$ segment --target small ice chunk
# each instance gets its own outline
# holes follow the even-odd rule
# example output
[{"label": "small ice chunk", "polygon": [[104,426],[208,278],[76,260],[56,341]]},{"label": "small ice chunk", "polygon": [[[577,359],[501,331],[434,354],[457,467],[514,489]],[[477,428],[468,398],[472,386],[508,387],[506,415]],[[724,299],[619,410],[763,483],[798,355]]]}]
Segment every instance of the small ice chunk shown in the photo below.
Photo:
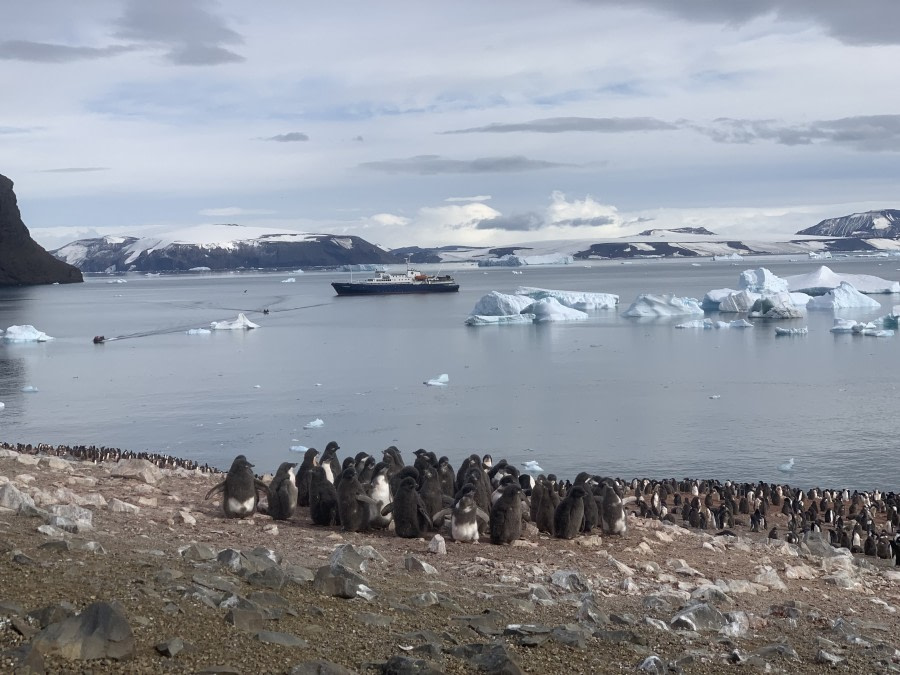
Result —
[{"label": "small ice chunk", "polygon": [[535,473],[542,473],[543,471],[538,462],[534,460],[530,460],[520,463],[525,470],[525,471]]},{"label": "small ice chunk", "polygon": [[210,329],[200,328],[190,329],[186,331],[186,335],[210,335],[211,333]]},{"label": "small ice chunk", "polygon": [[676,325],[675,328],[680,329],[698,329],[709,330],[715,328],[713,321],[710,319],[697,319]]},{"label": "small ice chunk", "polygon": [[7,342],[42,342],[55,339],[32,326],[33,325],[14,325],[8,327],[2,339]]},{"label": "small ice chunk", "polygon": [[795,461],[793,457],[787,461],[778,466],[778,470],[785,473],[789,473],[793,471]]},{"label": "small ice chunk", "polygon": [[284,279],[280,282],[283,283],[292,283],[296,282],[296,279],[294,277],[291,277]]},{"label": "small ice chunk", "polygon": [[483,315],[471,315],[465,319],[465,324],[469,326],[492,325],[533,323],[535,318],[534,314],[524,313],[526,314],[516,314],[499,316]]},{"label": "small ice chunk", "polygon": [[894,335],[894,331],[890,329],[885,329],[867,328],[862,331],[862,335],[866,336],[875,337],[891,337]]},{"label": "small ice chunk", "polygon": [[109,280],[105,283],[110,284],[120,284],[127,283],[127,280],[123,279],[116,279],[112,280]]},{"label": "small ice chunk", "polygon": [[254,329],[260,326],[248,320],[243,313],[239,313],[236,320],[232,321],[211,322],[210,326],[212,330],[231,330]]},{"label": "small ice chunk", "polygon": [[721,395],[717,394],[716,394],[708,396],[710,397],[708,398],[712,400],[717,400],[721,398]]},{"label": "small ice chunk", "polygon": [[320,428],[324,426],[324,422],[321,418],[317,418],[305,424],[303,428],[308,429]]},{"label": "small ice chunk", "polygon": [[38,390],[39,391],[37,387],[33,385],[26,385],[21,388],[22,393],[38,393]]},{"label": "small ice chunk", "polygon": [[775,327],[775,336],[791,336],[804,335],[808,334],[808,327],[789,328]]},{"label": "small ice chunk", "polygon": [[430,379],[424,382],[427,386],[446,386],[449,382],[449,375],[445,373],[440,375],[435,378]]},{"label": "small ice chunk", "polygon": [[299,453],[304,453],[309,449],[307,446],[299,445],[292,445],[289,449],[294,452]]},{"label": "small ice chunk", "polygon": [[859,325],[857,321],[852,319],[835,318],[834,321],[833,326],[829,331],[833,333],[849,333],[858,332],[857,326]]},{"label": "small ice chunk", "polygon": [[1,402],[0,403],[0,410],[3,410],[5,407],[5,403]]}]

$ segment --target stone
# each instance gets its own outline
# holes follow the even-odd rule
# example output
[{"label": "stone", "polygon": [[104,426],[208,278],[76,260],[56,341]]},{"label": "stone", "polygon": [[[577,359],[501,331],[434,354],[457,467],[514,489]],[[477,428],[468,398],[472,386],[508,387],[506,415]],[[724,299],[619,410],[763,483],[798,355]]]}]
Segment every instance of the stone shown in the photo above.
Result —
[{"label": "stone", "polygon": [[575,540],[576,544],[586,548],[598,548],[602,546],[602,537],[598,535],[589,535],[578,538]]},{"label": "stone", "polygon": [[392,617],[366,612],[355,615],[355,620],[365,625],[370,626],[386,627],[391,625],[395,621]]},{"label": "stone", "polygon": [[607,614],[600,610],[592,596],[588,595],[583,598],[575,618],[580,622],[591,623],[597,625],[604,625],[609,624],[610,620]]},{"label": "stone", "polygon": [[778,575],[776,570],[769,566],[763,566],[760,571],[753,580],[756,583],[765,586],[771,590],[782,591],[787,590],[787,587]]},{"label": "stone", "polygon": [[437,555],[447,555],[446,543],[444,537],[437,533],[431,540],[428,545],[428,552]]},{"label": "stone", "polygon": [[241,609],[236,608],[229,610],[225,617],[225,621],[239,630],[251,633],[257,633],[261,631],[265,620],[263,614],[259,610]]},{"label": "stone", "polygon": [[356,673],[338,664],[324,660],[312,660],[299,663],[295,665],[288,671],[288,675],[356,675]]},{"label": "stone", "polygon": [[569,624],[555,627],[551,632],[551,639],[561,644],[579,649],[583,649],[587,647],[588,641],[592,636],[592,632],[576,625]]},{"label": "stone", "polygon": [[163,475],[161,470],[153,463],[145,459],[132,458],[118,461],[116,465],[109,474],[113,477],[137,480],[150,485],[154,485],[162,479]]},{"label": "stone", "polygon": [[429,575],[438,575],[438,570],[431,565],[411,555],[407,555],[404,560],[404,565],[406,570],[413,573]]},{"label": "stone", "polygon": [[60,622],[71,617],[75,614],[75,608],[68,603],[61,603],[47,606],[29,612],[27,616],[37,622],[42,629],[52,624]]},{"label": "stone", "polygon": [[32,642],[33,647],[44,655],[55,655],[71,660],[111,659],[120,660],[132,657],[135,653],[135,641],[123,607],[117,603],[96,602],[90,605],[79,614],[49,625],[36,636]]},{"label": "stone", "polygon": [[11,483],[5,483],[0,488],[0,507],[7,508],[12,510],[18,512],[26,505],[33,507],[35,506],[34,501],[31,497],[19,490]]},{"label": "stone", "polygon": [[703,585],[694,590],[691,594],[691,599],[696,601],[729,606],[733,605],[734,601],[717,586],[713,585]]},{"label": "stone", "polygon": [[40,457],[42,463],[50,469],[57,471],[69,472],[72,471],[72,466],[71,462],[61,458],[53,456]]},{"label": "stone", "polygon": [[381,671],[382,675],[442,675],[442,671],[435,668],[426,660],[413,658],[400,655],[395,655],[388,659],[381,667]]},{"label": "stone", "polygon": [[699,603],[686,608],[679,612],[670,620],[670,624],[673,628],[681,630],[688,630],[700,632],[705,631],[716,631],[726,626],[728,622],[724,615],[718,610],[706,603]]},{"label": "stone", "polygon": [[255,636],[258,641],[268,644],[274,644],[289,647],[308,647],[308,642],[294,635],[279,632],[267,631],[260,631]]},{"label": "stone", "polygon": [[184,641],[180,638],[175,637],[155,645],[156,651],[162,655],[170,658],[175,656],[184,649],[185,645]]},{"label": "stone", "polygon": [[141,509],[137,506],[121,500],[117,498],[109,500],[107,508],[112,512],[119,513],[138,514]]},{"label": "stone", "polygon": [[567,570],[560,570],[555,572],[551,576],[551,583],[567,592],[586,592],[590,590],[588,582],[579,571]]},{"label": "stone", "polygon": [[[70,551],[72,547],[69,542],[63,539],[57,539],[41,544],[38,548],[45,551],[66,552]],[[48,528],[52,526],[44,526]]]},{"label": "stone", "polygon": [[278,566],[273,566],[264,570],[245,575],[245,579],[250,586],[268,588],[278,590],[282,588],[286,581],[286,575]]},{"label": "stone", "polygon": [[365,580],[346,569],[342,573],[334,574],[330,566],[324,566],[319,568],[312,583],[315,590],[325,595],[347,599],[351,599],[357,597],[357,591],[361,586],[365,586]]},{"label": "stone", "polygon": [[784,574],[787,579],[800,580],[811,580],[816,578],[815,570],[807,565],[801,563],[797,565],[791,565],[785,564]]},{"label": "stone", "polygon": [[637,666],[637,670],[643,672],[653,673],[656,675],[666,675],[668,671],[668,668],[664,662],[656,655],[652,654],[641,661]]},{"label": "stone", "polygon": [[803,540],[800,545],[801,550],[812,555],[824,558],[829,558],[841,555],[835,548],[831,546],[829,538],[821,532],[814,532],[810,531],[804,535]]},{"label": "stone", "polygon": [[816,663],[825,664],[831,666],[835,666],[846,660],[823,649],[819,649],[816,655]]},{"label": "stone", "polygon": [[439,604],[439,599],[437,594],[432,591],[428,591],[421,594],[408,598],[405,602],[412,607],[423,608]]},{"label": "stone", "polygon": [[194,543],[182,550],[181,555],[188,560],[199,561],[207,561],[217,559],[217,553],[210,545],[201,543]]},{"label": "stone", "polygon": [[15,457],[17,463],[27,466],[36,466],[39,464],[40,460],[39,456],[24,454],[20,454]]},{"label": "stone", "polygon": [[451,650],[452,654],[466,661],[478,671],[508,675],[525,675],[515,655],[502,644],[479,644],[475,643],[456,647]]},{"label": "stone", "polygon": [[361,572],[365,573],[368,569],[369,561],[386,562],[385,558],[379,554],[372,546],[362,546],[358,547],[352,544],[342,544],[335,548],[328,562],[332,568],[341,567],[354,572]]}]

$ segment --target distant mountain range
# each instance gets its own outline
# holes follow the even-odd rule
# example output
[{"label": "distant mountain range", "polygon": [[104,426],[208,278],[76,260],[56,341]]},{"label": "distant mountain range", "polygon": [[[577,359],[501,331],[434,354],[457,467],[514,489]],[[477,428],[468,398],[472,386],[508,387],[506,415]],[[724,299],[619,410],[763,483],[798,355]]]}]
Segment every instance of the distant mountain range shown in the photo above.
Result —
[{"label": "distant mountain range", "polygon": [[783,241],[724,238],[704,228],[650,229],[637,234],[610,240],[568,240],[527,243],[497,247],[445,246],[432,248],[412,246],[387,251],[358,237],[278,231],[235,225],[199,226],[155,237],[104,237],[73,242],[52,252],[58,258],[87,272],[162,271],[186,271],[199,268],[215,270],[263,268],[304,268],[367,264],[380,265],[402,263],[408,255],[413,263],[470,262],[493,265],[500,259],[516,258],[511,264],[570,262],[582,260],[664,257],[698,257],[770,254],[806,255],[827,252],[867,251],[900,251],[900,210],[881,210],[828,219]]}]

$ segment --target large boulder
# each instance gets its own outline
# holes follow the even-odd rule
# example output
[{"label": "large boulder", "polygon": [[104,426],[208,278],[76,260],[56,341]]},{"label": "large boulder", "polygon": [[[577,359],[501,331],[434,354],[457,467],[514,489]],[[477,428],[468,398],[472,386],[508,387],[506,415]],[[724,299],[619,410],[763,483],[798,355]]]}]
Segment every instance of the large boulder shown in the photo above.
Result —
[{"label": "large boulder", "polygon": [[83,660],[106,659],[122,660],[133,657],[135,650],[135,640],[123,608],[117,603],[97,602],[87,607],[79,614],[50,625],[35,637],[32,643],[33,648],[42,654],[57,655],[70,660]]}]

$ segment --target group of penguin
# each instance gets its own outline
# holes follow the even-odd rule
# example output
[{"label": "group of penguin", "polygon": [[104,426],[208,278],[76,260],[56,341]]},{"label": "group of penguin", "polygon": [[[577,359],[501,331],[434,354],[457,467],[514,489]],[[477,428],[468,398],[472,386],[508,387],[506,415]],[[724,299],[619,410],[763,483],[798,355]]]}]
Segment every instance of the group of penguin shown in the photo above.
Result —
[{"label": "group of penguin", "polygon": [[[697,529],[714,529],[725,535],[736,525],[745,525],[740,516],[749,515],[750,532],[768,531],[768,539],[780,539],[777,525],[769,529],[766,519],[771,509],[776,509],[787,518],[785,541],[797,545],[806,533],[828,531],[830,545],[866,555],[892,561],[900,567],[900,495],[893,492],[808,489],[804,490],[775,484],[685,480],[677,481],[671,479],[662,481],[636,480],[631,483],[638,515],[647,518],[656,518],[676,522],[679,511],[684,524]],[[876,516],[882,516],[885,522],[881,528],[876,526]],[[668,497],[672,497],[672,508],[668,506]],[[682,499],[682,494],[691,495]]]},{"label": "group of penguin", "polygon": [[22,454],[53,456],[63,458],[68,457],[83,461],[89,461],[94,463],[107,462],[116,462],[129,459],[143,459],[149,461],[160,468],[181,468],[200,471],[204,473],[220,473],[220,471],[206,464],[201,464],[193,460],[177,458],[166,454],[130,451],[112,447],[89,445],[54,445],[42,443],[34,444],[12,443],[0,442],[0,448],[15,451]]},{"label": "group of penguin", "polygon": [[[221,493],[225,516],[242,519],[260,511],[279,521],[291,518],[298,507],[308,508],[311,521],[318,526],[340,526],[347,531],[363,531],[392,528],[398,537],[417,538],[446,527],[455,542],[476,542],[484,535],[494,544],[510,544],[521,537],[525,521],[534,522],[539,531],[567,540],[598,529],[607,534],[625,534],[626,512],[622,496],[625,485],[617,480],[580,473],[573,482],[557,480],[554,475],[531,477],[502,459],[494,465],[491,455],[470,455],[455,472],[448,459],[420,448],[412,464],[405,463],[399,450],[393,445],[383,451],[381,462],[363,451],[340,462],[337,457],[338,444],[332,440],[322,453],[309,447],[299,465],[285,461],[268,484],[257,478],[244,454],[236,457],[224,480],[211,489],[205,499]],[[261,494],[266,496],[265,506],[258,500]]]}]

